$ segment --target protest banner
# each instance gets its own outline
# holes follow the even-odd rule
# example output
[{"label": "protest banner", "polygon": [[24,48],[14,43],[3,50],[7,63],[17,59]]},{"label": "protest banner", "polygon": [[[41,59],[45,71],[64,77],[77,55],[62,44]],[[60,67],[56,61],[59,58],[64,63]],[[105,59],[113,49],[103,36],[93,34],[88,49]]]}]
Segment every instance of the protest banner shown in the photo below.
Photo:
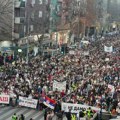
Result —
[{"label": "protest banner", "polygon": [[107,47],[108,46],[104,46],[104,50],[105,52],[109,52],[109,53],[113,52],[113,46]]},{"label": "protest banner", "polygon": [[[79,113],[80,111],[80,110],[84,109],[88,109],[89,107],[93,110],[97,112],[101,111],[100,110],[100,108],[90,106],[86,105],[79,104],[67,103],[62,102],[62,111],[67,112],[71,111],[71,113]],[[105,112],[107,111],[103,109],[102,111]]]},{"label": "protest banner", "polygon": [[38,100],[25,97],[19,96],[19,105],[22,106],[26,107],[35,108],[37,107],[37,104]]},{"label": "protest banner", "polygon": [[64,91],[62,90],[66,91],[66,81],[62,82],[58,82],[55,80],[54,79],[53,86],[53,90],[54,92],[57,88],[58,91]]},{"label": "protest banner", "polygon": [[75,55],[75,51],[71,50],[69,52],[70,55]]},{"label": "protest banner", "polygon": [[85,56],[89,56],[89,51],[84,51],[83,54]]},{"label": "protest banner", "polygon": [[109,58],[105,58],[105,60],[106,62],[110,60]]},{"label": "protest banner", "polygon": [[9,95],[3,95],[5,94],[1,95],[0,96],[0,103],[5,104],[9,104],[10,99]]},{"label": "protest banner", "polygon": [[87,120],[87,118],[79,118],[79,120]]},{"label": "protest banner", "polygon": [[108,84],[108,87],[112,93],[116,90],[115,89],[113,85]]}]

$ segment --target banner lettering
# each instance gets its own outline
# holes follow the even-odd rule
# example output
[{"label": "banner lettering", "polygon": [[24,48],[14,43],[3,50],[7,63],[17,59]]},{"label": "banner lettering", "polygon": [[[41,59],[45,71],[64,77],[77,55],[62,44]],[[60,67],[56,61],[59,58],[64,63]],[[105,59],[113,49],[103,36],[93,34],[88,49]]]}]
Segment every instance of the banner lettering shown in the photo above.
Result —
[{"label": "banner lettering", "polygon": [[38,100],[34,99],[26,98],[28,97],[23,97],[19,96],[19,105],[22,106],[33,108],[36,108],[37,106],[37,104]]},{"label": "banner lettering", "polygon": [[58,82],[54,80],[53,85],[53,90],[54,92],[57,88],[58,91],[64,91],[62,90],[66,91],[66,81],[62,82]]},{"label": "banner lettering", "polygon": [[10,99],[9,95],[0,95],[0,103],[5,104],[9,104]]},{"label": "banner lettering", "polygon": [[[100,108],[94,107],[86,105],[78,104],[66,103],[62,103],[62,110],[66,112],[72,111],[70,112],[73,113],[79,113],[80,110],[84,109],[88,109],[90,107],[91,109],[96,111],[96,112],[100,111]],[[103,112],[106,112],[104,109]]]}]

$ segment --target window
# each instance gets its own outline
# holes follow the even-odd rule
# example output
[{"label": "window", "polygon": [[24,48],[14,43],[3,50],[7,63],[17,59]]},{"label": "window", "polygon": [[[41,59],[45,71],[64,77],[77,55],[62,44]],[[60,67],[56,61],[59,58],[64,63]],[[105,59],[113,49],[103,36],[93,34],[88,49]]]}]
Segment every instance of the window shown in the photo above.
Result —
[{"label": "window", "polygon": [[48,0],[46,0],[46,4],[48,4]]},{"label": "window", "polygon": [[15,11],[15,17],[20,17],[20,10],[16,8]]},{"label": "window", "polygon": [[80,0],[79,2],[78,0],[78,6],[82,5],[81,4]]},{"label": "window", "polygon": [[24,26],[20,24],[15,24],[14,29],[15,33],[19,33],[24,30]]},{"label": "window", "polygon": [[30,25],[30,31],[33,31],[33,25]]},{"label": "window", "polygon": [[21,8],[20,9],[20,17],[25,17],[25,9]]},{"label": "window", "polygon": [[42,16],[42,11],[39,11],[39,18],[43,17]]},{"label": "window", "polygon": [[42,0],[39,0],[39,4],[42,4]]},{"label": "window", "polygon": [[34,20],[34,13],[31,13],[31,19]]},{"label": "window", "polygon": [[31,2],[32,8],[34,6],[35,2],[35,0],[32,0]]},{"label": "window", "polygon": [[26,33],[26,26],[24,26],[24,33]]}]

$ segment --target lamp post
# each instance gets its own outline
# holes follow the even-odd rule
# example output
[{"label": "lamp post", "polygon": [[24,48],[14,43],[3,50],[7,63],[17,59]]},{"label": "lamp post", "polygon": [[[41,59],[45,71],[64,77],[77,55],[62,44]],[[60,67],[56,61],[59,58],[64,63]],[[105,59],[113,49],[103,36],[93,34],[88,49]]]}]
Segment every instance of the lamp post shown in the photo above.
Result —
[{"label": "lamp post", "polygon": [[76,2],[78,2],[77,6],[78,4],[78,39],[80,36],[80,14],[81,10],[80,5],[81,5],[81,1],[80,0]]},{"label": "lamp post", "polygon": [[26,60],[27,65],[29,61],[29,40],[30,28],[30,14],[27,19],[27,40],[26,38],[27,45],[27,49]]},{"label": "lamp post", "polygon": [[27,36],[27,53],[26,62],[28,65],[29,59],[29,41]]},{"label": "lamp post", "polygon": [[21,60],[22,49],[18,49],[19,58],[20,62]]}]

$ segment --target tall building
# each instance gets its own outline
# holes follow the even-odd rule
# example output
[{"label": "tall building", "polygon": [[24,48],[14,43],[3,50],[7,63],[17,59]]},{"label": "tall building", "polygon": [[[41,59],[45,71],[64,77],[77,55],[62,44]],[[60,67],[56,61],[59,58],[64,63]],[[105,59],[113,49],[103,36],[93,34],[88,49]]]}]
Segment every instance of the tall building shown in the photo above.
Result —
[{"label": "tall building", "polygon": [[19,40],[17,39],[24,37],[24,33],[25,17],[25,1],[21,0],[4,0],[4,3],[3,0],[0,1],[1,2],[0,5],[0,13],[1,11],[0,20],[0,38],[2,41],[6,41],[6,40],[11,42],[15,40]]},{"label": "tall building", "polygon": [[25,36],[25,0],[15,0],[14,5],[14,39],[17,40]]},{"label": "tall building", "polygon": [[9,52],[9,54],[13,54],[14,49],[16,45],[16,42],[21,38],[25,36],[25,30],[24,32],[25,24],[25,0],[0,0],[0,51],[3,53]]},{"label": "tall building", "polygon": [[120,16],[119,18],[120,14],[119,12],[120,8],[120,6],[119,8],[120,4],[119,0],[108,0],[107,3],[108,1],[107,6],[107,11],[109,15],[109,22],[111,22],[111,23],[115,21],[120,21]]},{"label": "tall building", "polygon": [[61,5],[62,0],[51,0],[50,3],[50,32],[49,30],[50,33],[55,32],[57,31],[57,27],[60,21],[61,13],[60,14],[61,10],[61,7],[62,3]]},{"label": "tall building", "polygon": [[26,3],[26,33],[24,34],[28,35],[37,34],[41,34],[48,33],[49,31],[49,9],[50,11],[49,5],[50,3],[49,2],[51,1],[47,0],[27,0]]}]

